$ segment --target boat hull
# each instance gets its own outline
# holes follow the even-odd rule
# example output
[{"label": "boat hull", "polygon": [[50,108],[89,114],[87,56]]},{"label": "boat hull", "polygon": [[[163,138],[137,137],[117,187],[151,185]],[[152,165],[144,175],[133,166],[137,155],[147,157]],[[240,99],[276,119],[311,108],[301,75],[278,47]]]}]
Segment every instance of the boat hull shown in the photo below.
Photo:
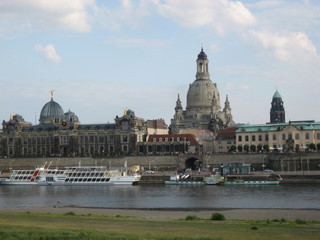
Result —
[{"label": "boat hull", "polygon": [[227,185],[278,185],[280,183],[280,179],[279,181],[277,180],[275,181],[268,180],[264,181],[227,181],[222,184]]},{"label": "boat hull", "polygon": [[0,185],[14,185],[33,186],[92,186],[111,185],[134,185],[136,184],[140,181],[136,179],[131,179],[133,180],[112,181],[106,182],[58,182],[38,181],[33,181],[35,182],[27,181],[16,181],[4,180],[0,181]]},{"label": "boat hull", "polygon": [[173,181],[165,181],[165,184],[168,185],[205,185],[205,182],[201,181],[177,181],[171,180]]}]

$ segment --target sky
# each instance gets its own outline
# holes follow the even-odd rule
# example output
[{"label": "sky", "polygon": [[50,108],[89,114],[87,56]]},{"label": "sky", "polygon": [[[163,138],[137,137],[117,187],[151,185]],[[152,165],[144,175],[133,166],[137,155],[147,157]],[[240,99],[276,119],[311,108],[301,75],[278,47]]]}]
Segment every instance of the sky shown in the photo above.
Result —
[{"label": "sky", "polygon": [[38,124],[41,109],[51,98],[50,91],[54,89],[54,100],[59,103],[65,112],[69,110],[76,113],[81,123],[113,123],[116,116],[122,116],[125,108],[133,110],[137,116],[146,120],[163,118],[169,126],[173,115],[178,93],[185,109],[188,86],[195,80],[196,68],[196,60],[202,46],[209,59],[209,71],[212,81],[217,84],[223,108],[226,95],[228,95],[234,121],[238,123],[263,124],[269,122],[272,97],[276,90],[281,94],[286,112],[286,121],[309,120],[320,121],[320,0],[114,0],[0,0],[0,81],[1,85],[0,102],[0,120],[8,121],[11,114],[21,114],[25,120],[34,124]]}]

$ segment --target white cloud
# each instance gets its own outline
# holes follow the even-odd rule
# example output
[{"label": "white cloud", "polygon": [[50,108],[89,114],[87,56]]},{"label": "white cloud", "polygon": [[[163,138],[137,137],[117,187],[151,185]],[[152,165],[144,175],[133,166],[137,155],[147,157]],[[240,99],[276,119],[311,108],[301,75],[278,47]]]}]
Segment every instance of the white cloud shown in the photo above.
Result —
[{"label": "white cloud", "polygon": [[140,26],[145,24],[141,20],[142,18],[151,15],[151,9],[153,5],[153,1],[149,0],[142,0],[137,2],[129,0],[119,0],[120,4],[117,8],[113,8],[105,6],[96,7],[94,12],[95,18],[102,26],[113,30],[118,29],[122,27],[122,25],[128,25],[134,27]]},{"label": "white cloud", "polygon": [[46,29],[66,29],[79,32],[87,32],[91,30],[90,19],[87,11],[88,7],[95,8],[95,0],[74,0],[70,1],[60,0],[56,0],[52,1],[48,0],[0,0],[0,24],[9,28],[17,30],[17,29]]},{"label": "white cloud", "polygon": [[275,8],[283,5],[287,3],[282,0],[264,0],[253,3],[249,3],[245,5],[251,8],[262,9],[266,9]]},{"label": "white cloud", "polygon": [[179,24],[186,27],[194,27],[209,26],[216,30],[218,33],[222,34],[229,31],[237,31],[249,27],[255,23],[255,18],[247,8],[239,1],[219,0],[214,1],[210,0],[195,1],[193,0],[165,0],[164,3],[157,2],[156,4],[159,12],[164,16],[172,19]]},{"label": "white cloud", "polygon": [[294,61],[309,61],[315,60],[319,61],[320,59],[316,48],[312,42],[305,33],[301,32],[284,32],[280,33],[262,32],[252,30],[248,33],[258,45],[264,49],[268,53],[272,53],[274,56],[282,61],[286,61],[290,62]]},{"label": "white cloud", "polygon": [[121,47],[160,47],[166,45],[166,42],[162,40],[156,39],[141,39],[137,38],[133,39],[124,39],[118,38],[116,39],[111,39],[107,40],[107,43],[115,44]]},{"label": "white cloud", "polygon": [[61,62],[61,58],[56,52],[55,47],[51,44],[49,44],[45,46],[40,45],[36,45],[35,48],[35,49],[43,54],[46,58],[47,59],[56,63],[60,63]]},{"label": "white cloud", "polygon": [[226,84],[226,89],[229,90],[233,90],[231,91],[238,90],[242,90],[246,91],[251,89],[252,88],[248,85],[238,85],[230,82]]}]

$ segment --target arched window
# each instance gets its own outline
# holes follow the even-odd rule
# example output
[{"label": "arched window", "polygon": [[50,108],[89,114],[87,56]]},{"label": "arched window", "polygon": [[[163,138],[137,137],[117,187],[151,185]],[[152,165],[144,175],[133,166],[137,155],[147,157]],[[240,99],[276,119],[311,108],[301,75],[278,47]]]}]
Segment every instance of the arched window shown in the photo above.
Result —
[{"label": "arched window", "polygon": [[200,68],[200,71],[201,73],[204,72],[203,63],[201,63],[199,64]]}]

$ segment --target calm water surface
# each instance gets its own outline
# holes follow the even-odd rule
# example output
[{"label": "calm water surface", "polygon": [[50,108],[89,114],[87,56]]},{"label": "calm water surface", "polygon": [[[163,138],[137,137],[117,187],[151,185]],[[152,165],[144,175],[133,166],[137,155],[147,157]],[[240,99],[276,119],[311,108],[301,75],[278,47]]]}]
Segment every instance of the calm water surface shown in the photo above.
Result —
[{"label": "calm water surface", "polygon": [[145,185],[139,185],[135,186],[0,186],[0,208],[8,208],[38,206],[55,206],[59,201],[61,206],[67,206],[92,207],[111,208],[287,208],[296,209],[303,208],[320,209],[320,185],[291,185],[269,186],[185,186]]}]

